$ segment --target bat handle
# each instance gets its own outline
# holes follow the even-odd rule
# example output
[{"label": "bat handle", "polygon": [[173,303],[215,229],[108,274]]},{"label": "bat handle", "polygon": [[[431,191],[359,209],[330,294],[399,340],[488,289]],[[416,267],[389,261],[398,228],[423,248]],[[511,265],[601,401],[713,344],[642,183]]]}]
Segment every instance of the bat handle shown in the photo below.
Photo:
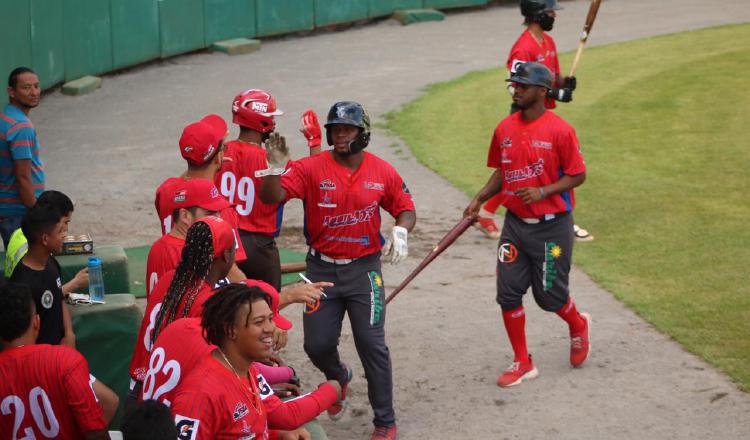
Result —
[{"label": "bat handle", "polygon": [[573,61],[571,65],[571,67],[570,72],[568,76],[574,76],[575,71],[580,60],[586,42],[587,41],[584,40],[580,41],[580,42]]}]

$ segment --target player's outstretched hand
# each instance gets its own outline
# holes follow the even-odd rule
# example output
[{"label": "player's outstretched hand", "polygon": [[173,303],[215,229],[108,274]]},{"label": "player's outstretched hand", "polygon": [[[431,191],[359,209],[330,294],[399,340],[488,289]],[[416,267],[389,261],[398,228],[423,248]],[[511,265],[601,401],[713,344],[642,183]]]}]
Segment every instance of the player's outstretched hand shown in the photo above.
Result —
[{"label": "player's outstretched hand", "polygon": [[274,169],[284,169],[289,161],[290,159],[290,155],[288,147],[287,147],[285,138],[276,132],[273,132],[265,143],[265,147],[269,168]]},{"label": "player's outstretched hand", "polygon": [[278,440],[311,440],[311,435],[305,428],[299,428],[293,431],[279,431],[278,436]]},{"label": "player's outstretched hand", "polygon": [[285,305],[289,303],[305,303],[312,304],[319,300],[324,294],[324,288],[334,286],[334,284],[330,282],[315,282],[317,283],[305,284],[298,284],[281,293],[287,297],[281,302]]},{"label": "player's outstretched hand", "polygon": [[322,135],[321,128],[317,115],[312,109],[309,109],[304,112],[301,118],[301,126],[300,131],[308,141],[308,147],[311,148],[320,147]]},{"label": "player's outstretched hand", "polygon": [[406,228],[399,226],[394,226],[392,230],[391,236],[386,242],[383,249],[383,254],[387,256],[391,255],[391,264],[395,265],[398,264],[408,256],[408,231]]}]

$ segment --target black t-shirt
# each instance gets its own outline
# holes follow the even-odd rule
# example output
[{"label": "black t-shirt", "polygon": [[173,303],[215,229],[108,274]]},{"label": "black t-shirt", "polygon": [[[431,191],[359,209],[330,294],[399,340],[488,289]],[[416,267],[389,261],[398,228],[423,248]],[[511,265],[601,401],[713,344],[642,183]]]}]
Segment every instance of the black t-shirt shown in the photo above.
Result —
[{"label": "black t-shirt", "polygon": [[29,286],[36,305],[36,310],[40,317],[41,324],[37,344],[49,344],[58,345],[64,335],[63,318],[63,298],[61,286],[60,267],[55,258],[50,256],[44,270],[34,270],[25,265],[22,260],[16,267],[9,281],[20,283]]}]

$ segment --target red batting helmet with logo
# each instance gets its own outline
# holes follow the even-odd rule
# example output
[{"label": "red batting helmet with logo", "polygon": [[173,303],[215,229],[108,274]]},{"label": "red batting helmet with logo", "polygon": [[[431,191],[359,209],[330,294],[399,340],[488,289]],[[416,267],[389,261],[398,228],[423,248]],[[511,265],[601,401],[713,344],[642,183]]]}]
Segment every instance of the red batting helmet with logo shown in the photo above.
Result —
[{"label": "red batting helmet with logo", "polygon": [[257,89],[251,89],[238,94],[234,99],[232,106],[233,122],[241,126],[263,133],[269,133],[273,131],[275,127],[274,116],[284,115],[277,107],[275,99],[270,93]]}]

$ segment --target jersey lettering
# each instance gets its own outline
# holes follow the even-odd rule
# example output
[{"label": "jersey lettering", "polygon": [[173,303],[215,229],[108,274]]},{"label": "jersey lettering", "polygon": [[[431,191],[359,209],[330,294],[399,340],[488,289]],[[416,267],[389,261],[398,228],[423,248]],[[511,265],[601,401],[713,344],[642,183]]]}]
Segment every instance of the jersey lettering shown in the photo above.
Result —
[{"label": "jersey lettering", "polygon": [[[32,417],[38,429],[45,438],[54,438],[58,436],[60,429],[59,423],[53,411],[51,403],[47,394],[42,387],[37,386],[31,389],[28,396]],[[13,395],[9,395],[4,398],[0,404],[0,411],[5,415],[9,415],[14,412],[13,440],[35,440],[36,437],[31,427],[24,428],[22,433],[24,437],[18,437],[25,414],[25,406],[23,401],[19,396]]]},{"label": "jersey lettering", "polygon": [[353,212],[335,216],[325,216],[323,220],[323,225],[330,228],[336,228],[348,226],[363,222],[369,222],[378,208],[377,202],[372,202],[370,205],[364,208]]},{"label": "jersey lettering", "polygon": [[[144,380],[143,387],[142,400],[147,400],[151,399],[158,400],[161,396],[175,388],[179,382],[181,373],[180,363],[175,360],[169,360],[165,363],[166,354],[163,348],[159,347],[152,352],[149,363],[149,369]],[[157,384],[157,374],[168,375],[168,379],[160,386],[154,390]],[[172,404],[167,400],[162,401],[167,407]]]},{"label": "jersey lettering", "polygon": [[236,204],[236,210],[241,215],[248,215],[252,210],[255,198],[255,188],[252,179],[246,176],[239,179],[239,182],[232,171],[227,171],[222,174],[221,181],[221,192],[232,204]]}]

